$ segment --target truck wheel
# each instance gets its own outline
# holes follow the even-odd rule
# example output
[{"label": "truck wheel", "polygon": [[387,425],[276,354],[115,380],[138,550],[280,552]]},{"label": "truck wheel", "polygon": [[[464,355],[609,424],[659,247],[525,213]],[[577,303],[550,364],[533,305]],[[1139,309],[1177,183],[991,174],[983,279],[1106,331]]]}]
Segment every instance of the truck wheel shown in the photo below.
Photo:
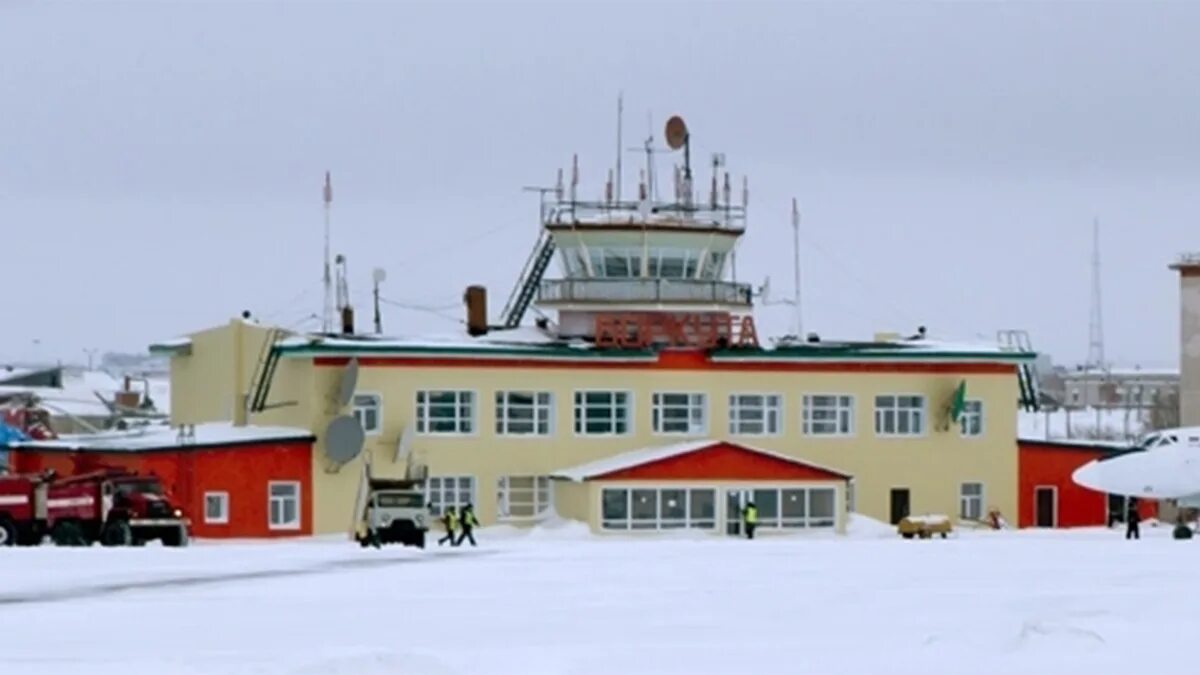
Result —
[{"label": "truck wheel", "polygon": [[415,545],[419,548],[424,549],[425,545],[426,533],[422,531],[423,532],[419,532],[415,538]]},{"label": "truck wheel", "polygon": [[131,546],[133,539],[132,531],[128,523],[122,520],[109,522],[105,527],[101,535],[101,543],[105,546]]},{"label": "truck wheel", "polygon": [[14,546],[17,542],[18,533],[14,524],[7,518],[0,518],[0,546]]},{"label": "truck wheel", "polygon": [[188,545],[189,540],[187,530],[185,526],[181,525],[178,528],[164,532],[161,539],[163,545],[169,547],[183,547]]}]

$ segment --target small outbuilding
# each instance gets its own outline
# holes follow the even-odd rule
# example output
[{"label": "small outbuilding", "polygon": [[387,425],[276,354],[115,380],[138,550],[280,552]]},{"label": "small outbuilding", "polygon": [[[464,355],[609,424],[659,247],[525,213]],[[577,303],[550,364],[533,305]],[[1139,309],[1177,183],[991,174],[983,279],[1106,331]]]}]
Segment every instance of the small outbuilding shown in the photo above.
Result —
[{"label": "small outbuilding", "polygon": [[[1093,460],[1115,456],[1131,450],[1129,446],[1114,442],[1079,440],[1044,440],[1018,439],[1019,464],[1018,527],[1059,528],[1093,526],[1109,526],[1116,522],[1125,522],[1125,496],[1107,494],[1095,491],[1075,483],[1071,477],[1075,470]],[[1157,503],[1151,500],[1139,500],[1138,507],[1141,520],[1157,517]]]},{"label": "small outbuilding", "polygon": [[278,427],[238,426],[228,423],[207,423],[174,428],[162,424],[126,431],[67,436],[51,440],[14,441],[10,445],[10,470],[14,473],[36,473],[50,468],[62,475],[72,475],[106,467],[119,468],[159,477],[170,500],[181,508],[191,521],[191,536],[205,538],[251,538],[308,535],[312,533],[312,448],[315,437],[308,430]]},{"label": "small outbuilding", "polygon": [[851,476],[840,471],[816,465],[783,454],[726,441],[708,439],[636,450],[553,473],[555,507],[561,516],[584,522],[596,533],[637,532],[689,529],[705,530],[735,536],[742,535],[742,508],[751,501],[757,508],[759,533],[821,531],[844,533],[847,510],[847,489]]}]

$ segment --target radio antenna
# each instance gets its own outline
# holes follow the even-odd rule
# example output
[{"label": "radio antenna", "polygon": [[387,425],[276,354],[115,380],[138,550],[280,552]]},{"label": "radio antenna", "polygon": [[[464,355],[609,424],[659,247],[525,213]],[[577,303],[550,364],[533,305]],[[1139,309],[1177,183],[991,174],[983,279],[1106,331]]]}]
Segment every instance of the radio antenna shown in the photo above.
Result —
[{"label": "radio antenna", "polygon": [[323,274],[324,302],[322,318],[322,332],[328,334],[332,332],[332,326],[334,311],[334,303],[330,256],[330,220],[332,196],[331,177],[330,172],[326,171],[323,191],[324,209],[324,241]]},{"label": "radio antenna", "polygon": [[623,92],[619,92],[617,106],[617,149],[615,173],[615,201],[619,204],[621,200],[622,166],[622,156],[623,152],[622,143],[623,94]]}]

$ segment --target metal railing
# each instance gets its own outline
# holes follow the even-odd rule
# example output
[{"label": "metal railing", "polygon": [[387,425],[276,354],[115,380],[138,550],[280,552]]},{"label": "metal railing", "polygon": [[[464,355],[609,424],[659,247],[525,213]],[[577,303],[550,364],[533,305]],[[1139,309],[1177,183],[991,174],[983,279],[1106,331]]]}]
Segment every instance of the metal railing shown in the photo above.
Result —
[{"label": "metal railing", "polygon": [[601,226],[608,225],[638,225],[689,228],[744,230],[746,226],[746,210],[742,206],[726,205],[668,203],[660,202],[645,204],[638,202],[614,202],[556,201],[545,205],[544,224],[551,225]]},{"label": "metal railing", "polygon": [[548,303],[561,302],[652,302],[715,303],[748,306],[752,304],[752,290],[749,284],[724,281],[712,281],[681,279],[567,279],[563,280],[544,280],[540,283],[538,298],[540,302]]}]

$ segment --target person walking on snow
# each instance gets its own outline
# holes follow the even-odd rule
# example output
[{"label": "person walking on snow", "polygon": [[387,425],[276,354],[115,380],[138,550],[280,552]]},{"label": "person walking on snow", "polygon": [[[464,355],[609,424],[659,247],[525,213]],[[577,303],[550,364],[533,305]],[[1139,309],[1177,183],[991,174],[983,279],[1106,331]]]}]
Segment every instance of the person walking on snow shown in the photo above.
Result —
[{"label": "person walking on snow", "polygon": [[746,535],[748,539],[753,539],[755,530],[757,525],[757,509],[753,502],[748,502],[743,510],[743,522]]},{"label": "person walking on snow", "polygon": [[1127,505],[1126,522],[1127,526],[1126,533],[1126,539],[1140,539],[1139,524],[1139,512],[1137,503],[1135,499],[1129,498]]},{"label": "person walking on snow", "polygon": [[472,533],[474,528],[478,525],[478,521],[474,513],[472,504],[468,503],[462,509],[460,521],[461,532],[455,546],[461,545],[465,539],[469,539],[472,546],[476,546],[476,542]]},{"label": "person walking on snow", "polygon": [[445,536],[438,540],[439,547],[448,541],[451,545],[455,545],[455,535],[457,528],[458,520],[454,506],[450,506],[445,511],[442,518],[442,522],[446,532]]}]

